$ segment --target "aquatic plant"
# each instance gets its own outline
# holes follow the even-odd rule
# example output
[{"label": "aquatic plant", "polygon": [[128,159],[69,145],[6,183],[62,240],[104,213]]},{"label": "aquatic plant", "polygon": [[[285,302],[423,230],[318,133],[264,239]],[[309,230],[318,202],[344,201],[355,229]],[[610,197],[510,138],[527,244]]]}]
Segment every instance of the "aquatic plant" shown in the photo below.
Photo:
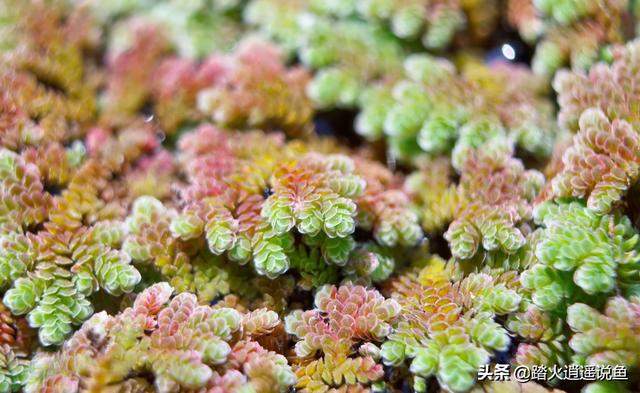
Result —
[{"label": "aquatic plant", "polygon": [[[638,178],[640,172],[636,84],[639,40],[622,45],[636,14],[627,1],[510,0],[508,10],[495,0],[365,0],[361,1],[271,0],[120,1],[0,0],[0,361],[0,393],[105,392],[227,393],[342,392],[560,392],[581,387],[584,393],[637,391],[640,280]],[[629,373],[629,381],[568,382],[552,371],[596,368]],[[525,46],[495,27],[504,15],[538,48],[529,67]],[[537,369],[536,383],[485,377],[506,367]],[[505,57],[522,64],[495,60],[498,49]]]},{"label": "aquatic plant", "polygon": [[532,69],[538,74],[552,76],[558,70],[567,65],[576,70],[585,70],[600,59],[607,56],[607,45],[623,43],[629,36],[628,20],[631,16],[630,2],[623,0],[608,1],[568,0],[555,1],[543,0],[510,0],[508,7],[508,20],[526,41],[536,43],[535,53],[532,62]]}]

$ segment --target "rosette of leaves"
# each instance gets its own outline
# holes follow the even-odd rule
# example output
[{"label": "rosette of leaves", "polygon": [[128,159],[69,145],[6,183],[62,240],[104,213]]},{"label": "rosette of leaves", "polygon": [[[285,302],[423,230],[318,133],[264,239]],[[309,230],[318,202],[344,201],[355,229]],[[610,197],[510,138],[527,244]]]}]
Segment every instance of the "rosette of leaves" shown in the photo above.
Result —
[{"label": "rosette of leaves", "polygon": [[591,108],[584,111],[580,118],[580,129],[578,133],[573,139],[573,143],[564,153],[562,158],[563,168],[554,178],[552,182],[554,196],[563,197],[577,197],[587,199],[587,205],[590,209],[599,214],[609,213],[616,205],[620,204],[627,191],[635,184],[640,176],[640,136],[627,121],[618,119],[610,121],[600,109]]},{"label": "rosette of leaves", "polygon": [[573,352],[568,345],[568,338],[570,334],[562,317],[554,313],[545,311],[533,304],[529,304],[524,311],[509,316],[506,325],[508,329],[519,336],[523,342],[518,345],[514,360],[517,365],[533,366],[560,367],[570,363]]},{"label": "rosette of leaves", "polygon": [[244,17],[251,23],[259,24],[262,29],[284,43],[289,47],[295,49],[297,44],[295,33],[302,31],[306,27],[299,17],[332,18],[340,23],[354,19],[375,26],[383,26],[398,38],[413,44],[419,44],[431,50],[442,50],[452,45],[455,39],[477,43],[481,42],[491,34],[498,18],[498,2],[491,1],[481,6],[477,2],[442,0],[433,0],[422,2],[416,0],[384,1],[376,0],[354,1],[314,1],[298,0],[276,3],[266,0],[256,0],[249,3]]},{"label": "rosette of leaves", "polygon": [[466,83],[456,74],[455,66],[446,60],[427,55],[411,55],[404,60],[404,78],[393,83],[377,86],[363,100],[363,107],[356,120],[356,131],[374,141],[384,136],[388,138],[389,148],[398,158],[409,161],[422,151],[435,154],[450,152],[454,145],[458,130],[466,115],[467,106],[463,104]]},{"label": "rosette of leaves", "polygon": [[244,11],[245,21],[257,27],[260,32],[274,39],[299,58],[304,65],[315,71],[315,75],[308,87],[307,92],[318,108],[351,107],[357,106],[365,87],[398,72],[404,50],[401,43],[391,34],[373,23],[367,23],[361,19],[350,17],[356,9],[348,2],[324,2],[300,0],[277,1],[269,0],[255,0],[248,3]]},{"label": "rosette of leaves", "polygon": [[395,255],[392,250],[374,243],[366,243],[355,248],[351,254],[348,262],[342,271],[346,281],[351,281],[369,285],[376,283],[382,282],[388,278],[394,272],[396,265],[396,259],[401,259]]},{"label": "rosette of leaves", "polygon": [[[54,389],[75,392],[85,389],[100,391],[107,389],[136,389],[147,391],[153,388],[160,392],[181,392],[222,387],[221,392],[242,391],[268,392],[285,390],[295,379],[284,357],[264,349],[250,338],[268,334],[279,322],[277,314],[265,310],[245,315],[231,308],[200,306],[193,294],[183,293],[172,298],[172,288],[166,283],[158,283],[144,290],[136,299],[133,305],[115,316],[108,315],[104,312],[96,314],[55,353],[40,352],[34,359],[25,390],[30,393],[42,389]],[[274,384],[265,389],[262,384],[267,377]],[[152,380],[138,377],[144,373]]]},{"label": "rosette of leaves", "polygon": [[572,132],[577,132],[580,127],[579,121],[584,111],[590,108],[600,109],[610,121],[617,119],[627,121],[636,129],[639,123],[638,111],[632,103],[636,101],[639,93],[635,85],[638,75],[636,71],[640,62],[639,49],[640,41],[634,40],[624,45],[616,45],[611,48],[611,62],[599,62],[591,67],[588,72],[577,70],[563,70],[558,72],[553,82],[554,89],[558,94],[558,101],[560,108],[558,115],[559,124],[564,128]]},{"label": "rosette of leaves", "polygon": [[577,360],[581,363],[604,365],[623,365],[629,368],[637,367],[640,360],[638,356],[638,347],[640,343],[637,332],[640,327],[640,301],[636,296],[628,299],[619,296],[608,299],[603,311],[601,312],[583,303],[576,303],[570,306],[567,311],[567,322],[574,334],[568,344],[576,353]]},{"label": "rosette of leaves", "polygon": [[619,291],[628,295],[636,294],[638,290],[638,234],[627,216],[617,213],[606,215],[598,215],[579,201],[563,201],[558,203],[546,202],[535,208],[534,219],[542,226],[540,240],[536,247],[535,252],[538,262],[524,272],[521,279],[523,287],[532,293],[532,301],[543,310],[565,310],[571,303],[582,302],[596,305],[601,303],[602,296]]},{"label": "rosette of leaves", "polygon": [[[66,121],[75,122],[86,122],[95,116],[95,86],[90,69],[91,59],[86,54],[90,53],[96,48],[95,29],[83,8],[79,7],[66,8],[61,2],[45,3],[34,1],[23,1],[6,0],[2,7],[7,16],[3,20],[3,38],[9,45],[0,47],[2,54],[2,88],[11,94],[2,95],[14,102],[13,110],[3,115],[16,116],[28,115],[34,123],[43,125],[43,130],[33,129],[32,124],[16,124],[19,128],[26,127],[25,131],[37,140],[44,134],[52,141],[58,140],[67,135],[63,132]],[[23,142],[32,142],[34,139],[29,138]]]},{"label": "rosette of leaves", "polygon": [[462,392],[469,390],[474,384],[477,371],[480,365],[488,363],[492,353],[506,350],[511,342],[506,330],[494,320],[494,315],[506,315],[517,310],[521,299],[511,285],[507,275],[494,278],[486,274],[473,274],[453,284],[440,274],[419,275],[411,271],[392,281],[391,296],[400,303],[401,310],[392,332],[380,348],[384,364],[395,367],[401,367],[410,360],[409,370],[413,376],[413,388],[423,392],[426,388],[425,379],[435,375],[441,387],[449,391]]},{"label": "rosette of leaves", "polygon": [[417,169],[407,177],[404,186],[412,201],[412,205],[417,210],[422,227],[427,234],[442,232],[454,218],[457,211],[463,205],[465,198],[459,187],[452,181],[453,171],[447,158],[442,157],[438,159],[428,159],[420,160],[416,163]]},{"label": "rosette of leaves", "polygon": [[569,65],[574,69],[587,69],[600,58],[607,45],[621,43],[628,38],[629,29],[626,25],[632,16],[630,2],[626,0],[605,1],[573,0],[510,0],[508,7],[508,19],[511,25],[518,29],[521,36],[525,41],[537,44],[532,63],[534,72],[551,77],[558,69]]},{"label": "rosette of leaves", "polygon": [[45,191],[39,168],[32,163],[26,162],[23,157],[9,150],[2,148],[0,152],[0,173],[1,177],[0,188],[0,227],[3,233],[16,232],[21,232],[27,229],[36,227],[47,219],[52,198],[50,194]]},{"label": "rosette of leaves", "polygon": [[205,230],[210,250],[216,255],[229,250],[230,258],[242,262],[252,259],[258,273],[273,277],[283,274],[289,267],[288,253],[293,252],[293,228],[308,239],[307,243],[320,247],[326,260],[339,265],[344,264],[353,246],[353,241],[350,236],[355,229],[356,203],[352,200],[363,190],[364,182],[349,171],[348,167],[343,171],[339,166],[344,160],[348,164],[351,160],[344,156],[324,157],[317,155],[310,155],[299,161],[284,162],[276,168],[269,182],[273,193],[265,200],[256,197],[239,206],[236,216],[223,205],[215,208],[208,218]]},{"label": "rosette of leaves", "polygon": [[461,32],[475,42],[482,41],[493,30],[498,16],[498,4],[492,0],[482,6],[474,2],[439,0],[423,2],[418,0],[404,1],[392,1],[366,0],[361,2],[357,2],[355,7],[359,14],[371,22],[378,22],[382,21],[388,24],[391,31],[400,38],[407,40],[419,40],[426,49],[436,50],[443,49],[450,45]]},{"label": "rosette of leaves", "polygon": [[508,150],[502,151],[485,150],[470,152],[461,175],[459,187],[467,202],[463,204],[444,236],[449,243],[452,256],[461,261],[470,261],[475,258],[483,259],[487,255],[492,254],[494,258],[499,255],[509,256],[517,253],[526,243],[526,237],[529,231],[528,222],[531,218],[532,202],[544,182],[544,178],[538,171],[525,169],[521,161],[512,157]]},{"label": "rosette of leaves", "polygon": [[555,122],[553,108],[541,81],[526,68],[514,65],[500,64],[488,66],[470,58],[463,61],[460,69],[446,59],[423,54],[413,54],[404,59],[404,74],[400,77],[373,87],[366,92],[362,100],[362,108],[356,120],[356,131],[370,140],[379,140],[384,136],[393,155],[403,161],[412,162],[422,156],[451,155],[453,166],[460,171],[469,150],[480,148],[488,148],[497,144],[516,145],[538,157],[545,157],[550,153],[555,134]]},{"label": "rosette of leaves", "polygon": [[[640,362],[638,332],[640,328],[640,299],[636,296],[626,299],[620,296],[609,298],[602,312],[595,309],[585,303],[575,303],[568,308],[566,321],[574,333],[569,342],[570,347],[575,351],[574,362],[578,364],[614,367],[630,370],[637,368]],[[631,388],[626,381],[604,381],[590,384],[584,389],[588,392],[620,392],[627,391]]]},{"label": "rosette of leaves", "polygon": [[14,314],[0,302],[0,392],[5,393],[20,392],[23,387],[29,370],[31,353],[35,348],[38,340],[34,340],[35,333],[28,325],[26,318]]},{"label": "rosette of leaves", "polygon": [[7,344],[0,344],[0,392],[5,393],[20,392],[25,383],[29,371],[30,363],[23,353],[17,352]]},{"label": "rosette of leaves", "polygon": [[251,261],[259,274],[274,278],[283,274],[294,264],[305,275],[311,272],[317,272],[316,280],[333,276],[336,269],[319,265],[320,261],[338,267],[345,266],[356,244],[352,236],[357,226],[372,232],[379,245],[389,247],[414,245],[422,235],[415,216],[409,208],[408,200],[397,186],[399,182],[388,170],[365,159],[352,159],[346,155],[314,152],[312,148],[293,143],[284,143],[280,135],[272,134],[268,136],[260,133],[228,134],[207,125],[184,136],[181,143],[184,151],[184,169],[190,182],[182,189],[181,196],[185,202],[185,208],[171,219],[170,229],[174,238],[184,241],[196,241],[204,235],[210,252],[216,255],[224,254],[230,259],[242,264]]},{"label": "rosette of leaves", "polygon": [[305,311],[295,310],[285,318],[285,327],[287,332],[296,338],[295,353],[300,363],[294,366],[298,380],[296,387],[303,392],[332,389],[366,388],[381,380],[384,374],[382,365],[378,363],[381,353],[375,342],[381,342],[392,330],[391,324],[401,309],[395,300],[386,299],[374,289],[370,289],[351,283],[347,283],[338,287],[327,285],[319,288],[315,297],[315,309]]},{"label": "rosette of leaves", "polygon": [[195,1],[186,3],[174,0],[166,0],[151,2],[145,0],[121,1],[107,3],[97,0],[87,0],[82,2],[83,7],[89,11],[92,18],[106,33],[105,40],[110,51],[118,52],[134,39],[136,35],[128,28],[131,22],[144,24],[158,29],[181,57],[190,58],[203,58],[215,51],[230,50],[244,33],[238,17],[243,0],[213,0]]},{"label": "rosette of leaves", "polygon": [[303,67],[288,67],[284,64],[281,50],[275,45],[264,40],[252,38],[243,39],[231,53],[212,51],[202,60],[178,56],[168,42],[165,31],[153,24],[143,23],[138,18],[127,23],[132,36],[130,45],[119,50],[114,49],[106,54],[107,68],[106,87],[103,101],[108,117],[119,119],[139,112],[149,106],[167,132],[173,134],[182,126],[195,123],[207,118],[223,126],[239,128],[272,127],[284,129],[294,135],[300,135],[307,131],[313,109],[305,91],[310,75]]},{"label": "rosette of leaves", "polygon": [[[124,228],[117,221],[99,218],[105,202],[99,197],[112,173],[97,160],[91,159],[83,163],[71,176],[67,185],[60,195],[53,197],[45,222],[41,222],[41,229],[32,228],[27,209],[26,221],[14,232],[3,232],[1,237],[0,258],[1,271],[0,284],[5,290],[3,302],[16,315],[26,315],[30,326],[38,328],[40,341],[44,345],[59,344],[72,330],[73,324],[80,324],[94,312],[88,296],[100,290],[115,296],[130,292],[140,280],[140,274],[130,263],[130,256],[119,249],[124,237]],[[20,201],[21,184],[31,184],[32,195],[28,195],[26,207],[45,194],[38,196],[37,179],[42,177],[37,167],[26,165],[20,156],[3,149],[3,163],[9,174],[3,194],[8,196],[11,189],[15,190]]]},{"label": "rosette of leaves", "polygon": [[201,302],[208,302],[220,295],[225,295],[229,293],[231,283],[236,276],[242,276],[244,272],[238,271],[234,273],[227,262],[216,256],[211,254],[201,242],[195,241],[185,241],[173,237],[171,229],[172,219],[177,216],[177,212],[165,206],[157,199],[147,196],[143,196],[134,201],[131,212],[126,221],[128,232],[123,245],[123,249],[142,270],[150,270],[158,272],[163,279],[169,280],[172,286],[179,292],[189,291],[195,293]]},{"label": "rosette of leaves", "polygon": [[[283,61],[283,54],[279,47],[266,41],[251,39],[246,39],[239,43],[232,57],[220,58],[217,62],[220,69],[214,82],[209,85],[204,85],[197,95],[197,105],[201,112],[218,124],[228,127],[241,128],[261,127],[265,128],[278,127],[293,135],[300,135],[307,131],[313,112],[312,104],[306,94],[306,89],[311,75],[302,67],[286,67]],[[216,71],[216,56],[211,56],[205,63],[209,70],[205,68],[200,72],[211,73]]]},{"label": "rosette of leaves", "polygon": [[379,245],[388,247],[397,246],[413,246],[423,239],[423,233],[419,225],[418,218],[410,206],[410,201],[407,194],[401,187],[402,179],[380,164],[371,160],[355,159],[355,173],[363,179],[366,185],[363,192],[356,200],[358,206],[357,223],[359,227],[372,231],[374,238]]}]

